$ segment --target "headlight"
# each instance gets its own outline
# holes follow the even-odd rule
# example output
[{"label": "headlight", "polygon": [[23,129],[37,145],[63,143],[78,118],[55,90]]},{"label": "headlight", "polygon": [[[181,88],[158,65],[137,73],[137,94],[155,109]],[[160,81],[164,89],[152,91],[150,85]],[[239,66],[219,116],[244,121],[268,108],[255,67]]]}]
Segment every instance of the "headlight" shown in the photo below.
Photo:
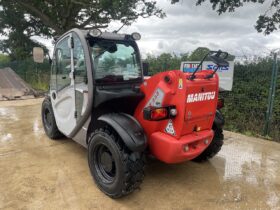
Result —
[{"label": "headlight", "polygon": [[93,37],[99,37],[103,34],[102,33],[99,29],[93,29],[89,31],[89,34]]},{"label": "headlight", "polygon": [[132,38],[135,40],[140,40],[141,39],[141,35],[139,33],[135,32],[131,34]]}]

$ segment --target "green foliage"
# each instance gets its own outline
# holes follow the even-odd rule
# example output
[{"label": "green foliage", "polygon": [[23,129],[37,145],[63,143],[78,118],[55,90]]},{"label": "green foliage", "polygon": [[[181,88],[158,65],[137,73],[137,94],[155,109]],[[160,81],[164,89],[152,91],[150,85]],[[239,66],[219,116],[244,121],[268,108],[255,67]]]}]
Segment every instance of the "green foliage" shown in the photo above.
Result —
[{"label": "green foliage", "polygon": [[10,57],[9,56],[4,54],[0,54],[0,65],[6,64],[6,63],[10,62]]},{"label": "green foliage", "polygon": [[[255,27],[258,32],[262,32],[267,35],[275,31],[279,28],[280,24],[280,1],[278,0],[271,0],[271,2],[269,6],[266,11],[262,14],[260,14],[256,23]],[[204,2],[208,2],[212,5],[212,9],[217,11],[219,15],[223,13],[230,12],[234,12],[236,8],[238,8],[244,6],[244,4],[250,4],[255,3],[262,4],[268,1],[262,0],[208,0],[197,0],[197,1],[196,5],[200,5]],[[180,1],[178,0],[173,0],[174,2],[173,3]]]},{"label": "green foliage", "polygon": [[102,71],[111,71],[111,69],[114,65],[115,67],[116,61],[116,60],[114,56],[110,55],[111,56],[105,57],[104,61],[102,61]]},{"label": "green foliage", "polygon": [[174,54],[173,55],[169,53],[164,53],[158,56],[154,56],[150,54],[148,54],[146,59],[145,62],[149,63],[149,74],[153,75],[154,74],[158,72],[162,72],[168,70],[175,69],[179,69],[182,58],[187,59],[188,55],[189,54],[185,54],[181,56],[178,56]]},{"label": "green foliage", "polygon": [[[256,22],[255,28],[258,32],[262,32],[266,35],[267,35],[279,29],[280,27],[280,1],[278,0],[270,0],[270,4],[263,14],[260,14]],[[238,8],[242,7],[246,4],[250,4],[254,3],[258,4],[262,4],[266,2],[268,2],[264,0],[196,0],[196,4],[197,6],[202,4],[206,2],[212,5],[212,9],[216,11],[220,15],[227,12],[233,12]],[[171,4],[175,4],[181,1],[182,0],[171,0]]]},{"label": "green foliage", "polygon": [[200,47],[198,48],[192,52],[193,53],[189,56],[188,60],[191,61],[198,61],[202,60],[207,53],[209,53],[210,50],[208,48],[202,47]]},{"label": "green foliage", "polygon": [[[210,49],[209,49],[205,47],[199,47],[193,51],[187,59],[189,60],[187,61],[200,61],[204,58],[206,54],[210,52]],[[229,54],[227,60],[231,61],[235,59],[235,56]],[[210,58],[206,58],[205,60],[211,60]],[[183,59],[182,61],[184,61]]]},{"label": "green foliage", "polygon": [[[30,36],[37,35],[41,35],[38,33],[36,34],[33,30],[34,25],[34,21],[27,16],[21,8],[16,7],[14,1],[4,1],[0,0],[0,12],[0,34],[7,36],[7,39],[1,40],[0,47],[1,51],[9,54],[11,59],[13,60],[17,59],[21,60],[31,56],[33,47],[38,46],[42,46],[41,44],[35,41],[30,39]],[[47,28],[40,24],[41,30],[43,31]],[[27,18],[30,21],[26,21]]]},{"label": "green foliage", "polygon": [[50,38],[56,35],[60,35],[72,28],[86,29],[99,28],[106,28],[111,21],[119,21],[123,24],[129,25],[140,17],[146,18],[152,16],[156,16],[162,18],[165,16],[164,12],[156,6],[156,1],[150,0],[101,0],[97,1],[89,0],[82,0],[78,1],[68,0],[46,0],[42,1],[34,0],[28,0],[24,1],[20,0],[0,0],[0,34],[8,37],[0,46],[0,50],[9,53],[13,59],[22,59],[30,57],[32,46],[38,46],[38,44],[29,38],[36,35]]},{"label": "green foliage", "polygon": [[[199,61],[203,59],[206,54],[210,51],[208,48],[202,47],[200,47],[196,49],[191,53],[186,53],[179,55],[167,53],[162,53],[162,54],[158,56],[153,56],[155,55],[148,54],[146,60],[145,58],[145,62],[149,63],[149,73],[152,75],[158,72],[162,72],[167,70],[171,70],[180,69],[180,65],[182,61]],[[234,56],[230,55],[229,56],[228,60],[234,60]],[[210,59],[205,59],[208,60]]]},{"label": "green foliage", "polygon": [[45,49],[45,52],[48,52],[47,48],[46,48],[39,43],[30,39],[29,37],[25,35],[20,33],[20,31],[14,31],[9,34],[9,38],[5,40],[2,40],[0,44],[0,50],[5,53],[8,53],[11,60],[22,60],[31,56],[32,54],[33,47],[41,47]]},{"label": "green foliage", "polygon": [[[247,133],[249,132],[260,135],[263,133],[266,112],[268,104],[268,98],[272,68],[272,60],[267,58],[266,59],[262,59],[255,63],[239,64],[235,65],[233,91],[221,93],[221,97],[225,98],[225,106],[222,110],[226,118],[227,122],[225,128],[230,130]],[[270,134],[275,140],[279,137],[280,123],[280,97],[276,98],[274,105],[273,119]],[[279,92],[280,87],[278,87]]]}]

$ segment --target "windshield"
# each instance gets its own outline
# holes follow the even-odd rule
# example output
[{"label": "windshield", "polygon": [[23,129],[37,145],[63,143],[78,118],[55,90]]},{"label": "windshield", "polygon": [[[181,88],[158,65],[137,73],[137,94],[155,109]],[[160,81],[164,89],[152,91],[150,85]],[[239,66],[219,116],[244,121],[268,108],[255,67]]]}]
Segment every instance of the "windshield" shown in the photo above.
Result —
[{"label": "windshield", "polygon": [[136,49],[134,45],[127,42],[105,41],[99,41],[92,44],[92,57],[94,65],[95,73],[95,78],[97,83],[123,82],[140,80],[142,75],[141,72],[140,59]]}]

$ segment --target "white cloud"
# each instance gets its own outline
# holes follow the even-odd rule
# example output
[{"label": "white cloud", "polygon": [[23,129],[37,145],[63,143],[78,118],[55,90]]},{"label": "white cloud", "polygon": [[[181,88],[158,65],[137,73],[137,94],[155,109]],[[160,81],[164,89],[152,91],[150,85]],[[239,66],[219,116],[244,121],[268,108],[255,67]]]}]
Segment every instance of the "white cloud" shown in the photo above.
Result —
[{"label": "white cloud", "polygon": [[175,5],[171,5],[169,0],[160,0],[158,4],[166,11],[167,17],[163,19],[159,19],[155,17],[147,19],[140,19],[130,28],[126,27],[123,31],[127,32],[138,31],[142,34],[142,39],[139,43],[141,50],[145,53],[151,53],[158,54],[162,52],[169,52],[182,53],[191,51],[201,46],[213,49],[220,49],[228,51],[233,54],[239,56],[245,53],[251,55],[267,53],[269,50],[280,47],[280,32],[276,32],[268,36],[258,33],[254,28],[258,16],[264,12],[268,7],[268,3],[263,5],[250,3],[241,8],[237,9],[235,13],[227,13],[220,16],[212,9],[211,5],[206,3],[201,6],[195,6],[195,0],[183,1]]},{"label": "white cloud", "polygon": [[[201,6],[195,6],[195,0],[182,1],[176,5],[171,5],[169,0],[159,0],[158,5],[166,12],[167,18],[161,19],[154,17],[146,19],[141,18],[131,26],[125,26],[121,31],[122,33],[141,32],[142,38],[139,42],[139,46],[142,54],[152,53],[153,54],[159,54],[163,52],[179,53],[183,53],[191,51],[201,46],[213,49],[220,49],[228,51],[233,54],[240,56],[244,54],[251,55],[256,55],[266,53],[272,49],[280,47],[280,32],[274,32],[272,35],[266,36],[257,32],[254,28],[257,17],[265,11],[268,7],[268,2],[264,5],[250,3],[241,8],[237,9],[235,13],[227,13],[220,16],[212,9],[211,5],[206,3]],[[119,28],[121,24],[112,23],[108,31],[112,31]],[[50,40],[39,39],[46,44],[50,49],[52,45]]]}]

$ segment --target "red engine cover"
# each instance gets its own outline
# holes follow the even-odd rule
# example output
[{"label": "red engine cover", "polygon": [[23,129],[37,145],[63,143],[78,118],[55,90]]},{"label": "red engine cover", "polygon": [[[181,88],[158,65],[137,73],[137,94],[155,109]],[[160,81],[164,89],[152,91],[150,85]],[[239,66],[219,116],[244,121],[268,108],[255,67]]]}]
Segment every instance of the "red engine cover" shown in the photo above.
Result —
[{"label": "red engine cover", "polygon": [[[148,143],[152,153],[157,150],[156,143],[151,144],[152,135],[157,132],[161,132],[170,136],[170,141],[179,141],[183,136],[186,141],[186,135],[192,135],[201,131],[208,131],[212,133],[211,131],[216,111],[218,96],[219,79],[216,73],[212,79],[205,79],[206,75],[213,73],[212,71],[201,71],[196,73],[196,78],[193,80],[187,80],[191,73],[184,73],[178,70],[174,70],[157,74],[144,81],[144,82],[141,86],[141,91],[145,94],[145,98],[140,102],[135,112],[135,117],[143,127],[148,138]],[[148,106],[161,107],[168,105],[175,105],[177,110],[177,114],[176,118],[159,121],[151,121],[143,119],[143,109]],[[160,154],[152,154],[157,157]],[[175,160],[167,162],[179,162]],[[157,158],[162,159],[162,156]]]}]

